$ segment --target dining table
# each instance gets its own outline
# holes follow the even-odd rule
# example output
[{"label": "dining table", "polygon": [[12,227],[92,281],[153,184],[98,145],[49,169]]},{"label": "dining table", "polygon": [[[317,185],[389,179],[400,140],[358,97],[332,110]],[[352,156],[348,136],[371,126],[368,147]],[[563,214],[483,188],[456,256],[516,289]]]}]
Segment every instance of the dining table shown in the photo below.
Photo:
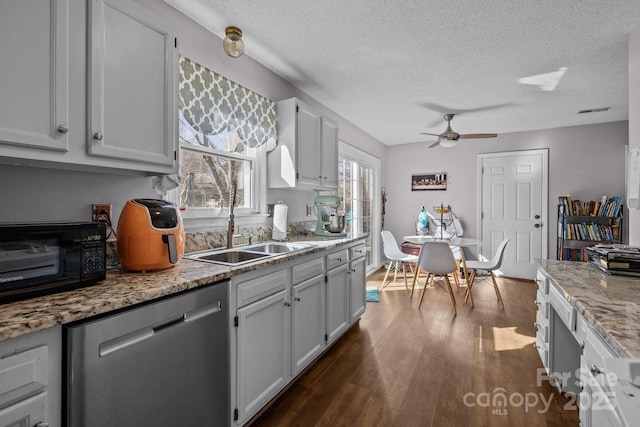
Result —
[{"label": "dining table", "polygon": [[[472,288],[469,278],[469,274],[467,270],[466,260],[463,248],[467,247],[468,248],[482,246],[482,241],[475,239],[463,237],[439,238],[428,235],[411,235],[403,237],[403,241],[418,245],[422,245],[427,242],[446,242],[452,249],[457,247],[460,248],[460,263],[463,269],[463,273],[467,287],[467,291]],[[471,304],[473,307],[473,301],[471,298]]]}]

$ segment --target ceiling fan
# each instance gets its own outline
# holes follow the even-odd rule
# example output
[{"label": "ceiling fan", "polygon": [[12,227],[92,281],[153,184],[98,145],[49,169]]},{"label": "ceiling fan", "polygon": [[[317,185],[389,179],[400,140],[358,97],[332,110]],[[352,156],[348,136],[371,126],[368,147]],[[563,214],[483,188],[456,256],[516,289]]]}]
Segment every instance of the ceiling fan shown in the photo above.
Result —
[{"label": "ceiling fan", "polygon": [[439,134],[425,133],[420,133],[426,135],[437,136],[439,139],[427,148],[432,148],[438,145],[445,147],[452,147],[456,145],[459,139],[493,138],[497,137],[497,134],[493,133],[465,134],[460,134],[456,132],[451,129],[450,122],[456,114],[450,113],[444,115],[444,118],[447,122],[447,129],[443,133]]}]

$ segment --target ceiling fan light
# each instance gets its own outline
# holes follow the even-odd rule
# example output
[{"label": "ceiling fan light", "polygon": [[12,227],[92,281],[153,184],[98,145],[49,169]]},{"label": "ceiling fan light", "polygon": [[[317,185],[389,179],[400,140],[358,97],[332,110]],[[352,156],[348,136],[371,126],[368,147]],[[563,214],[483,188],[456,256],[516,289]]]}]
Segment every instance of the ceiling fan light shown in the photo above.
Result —
[{"label": "ceiling fan light", "polygon": [[439,141],[439,145],[443,147],[448,148],[454,147],[457,143],[457,141],[453,139],[449,139],[445,137],[440,137],[438,141]]},{"label": "ceiling fan light", "polygon": [[244,43],[242,39],[242,32],[239,28],[235,27],[227,27],[225,31],[226,35],[225,39],[223,41],[223,48],[226,53],[231,57],[236,58],[240,57],[244,51]]}]

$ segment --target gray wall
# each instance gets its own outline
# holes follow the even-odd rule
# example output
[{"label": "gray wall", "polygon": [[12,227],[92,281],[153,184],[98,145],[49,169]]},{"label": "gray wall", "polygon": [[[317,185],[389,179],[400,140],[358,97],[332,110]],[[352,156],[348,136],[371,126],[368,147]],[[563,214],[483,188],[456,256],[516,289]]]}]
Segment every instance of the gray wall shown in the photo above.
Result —
[{"label": "gray wall", "polygon": [[[6,166],[0,165],[0,180],[3,184],[0,190],[0,222],[35,221],[90,220],[90,207],[92,203],[112,203],[113,215],[116,222],[126,200],[136,197],[157,197],[150,184],[150,178],[102,173],[93,173]],[[275,101],[295,96],[314,106],[322,113],[338,121],[340,128],[340,139],[371,154],[384,160],[385,146],[352,124],[323,106],[265,67],[250,58],[247,54],[237,59],[230,58],[222,51],[222,40],[160,0],[138,0],[141,4],[160,16],[176,30],[180,53],[248,88]],[[289,205],[289,219],[294,221],[307,219],[305,205],[312,202],[316,192],[268,190],[267,198],[270,203],[282,200]],[[250,55],[251,46],[247,46],[247,51]]]},{"label": "gray wall", "polygon": [[[422,205],[429,209],[440,204],[450,205],[463,224],[465,236],[479,237],[477,219],[477,155],[483,153],[549,148],[549,217],[546,222],[549,239],[548,256],[553,259],[556,247],[555,232],[557,196],[570,192],[574,199],[589,200],[598,200],[604,195],[624,195],[624,170],[625,146],[628,142],[628,122],[611,123],[499,135],[496,139],[462,141],[449,150],[439,147],[427,149],[427,144],[419,143],[387,147],[386,161],[388,200],[385,227],[398,237],[415,233],[414,225]],[[411,175],[425,172],[445,172],[449,175],[447,191],[411,191],[410,186]]]}]

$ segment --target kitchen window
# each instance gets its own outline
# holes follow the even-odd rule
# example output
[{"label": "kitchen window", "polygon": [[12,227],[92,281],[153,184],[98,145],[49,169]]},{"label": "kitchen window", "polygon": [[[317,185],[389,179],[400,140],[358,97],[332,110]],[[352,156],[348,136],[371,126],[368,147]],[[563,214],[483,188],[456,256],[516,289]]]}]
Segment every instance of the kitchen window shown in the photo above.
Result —
[{"label": "kitchen window", "polygon": [[257,213],[259,201],[257,188],[262,184],[256,179],[257,159],[264,155],[264,149],[259,147],[250,147],[243,141],[236,126],[232,123],[216,135],[204,134],[195,130],[179,112],[180,169],[181,183],[173,197],[182,209],[182,218],[211,218],[222,217],[226,222],[229,209],[229,204],[233,197],[233,183],[236,182],[235,214],[242,216]]}]

